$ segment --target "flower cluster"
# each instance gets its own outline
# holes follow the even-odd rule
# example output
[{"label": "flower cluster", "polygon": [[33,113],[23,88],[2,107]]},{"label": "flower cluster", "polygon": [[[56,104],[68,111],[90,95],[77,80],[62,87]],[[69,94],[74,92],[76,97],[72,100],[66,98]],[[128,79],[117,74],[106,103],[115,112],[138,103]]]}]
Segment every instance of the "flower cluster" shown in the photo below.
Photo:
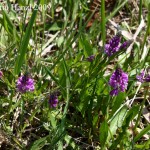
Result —
[{"label": "flower cluster", "polygon": [[147,75],[145,78],[145,82],[150,82],[150,75]]},{"label": "flower cluster", "polygon": [[51,96],[50,94],[49,103],[50,107],[53,108],[57,107],[58,102],[58,98],[57,95],[53,94]]},{"label": "flower cluster", "polygon": [[33,79],[31,79],[28,75],[24,75],[20,77],[19,77],[17,81],[17,88],[19,92],[24,93],[30,91],[34,91],[34,83]]},{"label": "flower cluster", "polygon": [[136,78],[139,82],[143,83],[144,82],[150,82],[150,74],[146,75],[145,76],[144,78],[144,69],[140,74],[136,76]]},{"label": "flower cluster", "polygon": [[130,41],[126,41],[122,44],[121,45],[119,48],[119,50],[127,48],[131,43],[133,41],[128,40]]},{"label": "flower cluster", "polygon": [[119,92],[124,92],[127,87],[128,83],[128,74],[122,71],[122,69],[118,68],[117,68],[110,78],[109,83],[109,84],[113,89],[110,93],[110,95],[114,96],[118,95]]},{"label": "flower cluster", "polygon": [[108,44],[105,44],[105,53],[109,56],[113,55],[113,54],[119,50],[120,37],[121,36],[117,35],[111,39]]},{"label": "flower cluster", "polygon": [[120,45],[122,46],[119,46],[121,38],[120,39],[120,35],[117,35],[111,39],[107,45],[106,43],[104,49],[106,54],[109,56],[111,56],[118,51],[122,49],[127,48],[127,47],[130,43],[130,41],[126,41],[122,44]]},{"label": "flower cluster", "polygon": [[144,77],[144,69],[140,74],[136,76],[136,78],[139,82],[143,82],[144,80],[143,81]]},{"label": "flower cluster", "polygon": [[[29,77],[29,76],[25,74],[25,75],[22,76],[18,78],[17,83],[17,90],[21,93],[29,92],[34,91],[35,87],[34,86],[34,80]],[[52,94],[52,96],[51,94],[48,102],[51,108],[53,108],[57,107],[58,102],[58,98],[56,94]]]}]

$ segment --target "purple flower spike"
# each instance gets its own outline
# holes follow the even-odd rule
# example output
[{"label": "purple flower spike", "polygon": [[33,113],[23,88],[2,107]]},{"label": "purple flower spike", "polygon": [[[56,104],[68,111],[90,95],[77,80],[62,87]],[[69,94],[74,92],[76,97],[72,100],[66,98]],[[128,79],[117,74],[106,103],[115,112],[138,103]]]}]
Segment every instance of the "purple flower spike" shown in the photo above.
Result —
[{"label": "purple flower spike", "polygon": [[33,79],[29,78],[29,76],[28,75],[24,75],[20,77],[19,77],[17,81],[17,88],[19,92],[24,93],[30,91],[34,91],[34,87],[35,89],[34,84],[34,83]]},{"label": "purple flower spike", "polygon": [[119,89],[113,89],[110,93],[110,95],[115,96],[117,96],[119,91],[117,90]]},{"label": "purple flower spike", "polygon": [[96,56],[92,55],[88,57],[87,60],[87,61],[91,62],[96,58],[94,57]]},{"label": "purple flower spike", "polygon": [[119,47],[119,51],[120,49],[124,49],[128,47],[131,43],[131,41],[126,41]]},{"label": "purple flower spike", "polygon": [[56,108],[58,103],[58,97],[57,96],[53,94],[54,95],[51,95],[49,100],[49,104],[51,108]]},{"label": "purple flower spike", "polygon": [[110,78],[109,83],[109,84],[113,89],[110,93],[110,95],[115,96],[119,94],[117,93],[121,92],[119,91],[124,92],[127,87],[128,83],[128,74],[124,72],[119,68],[117,68]]},{"label": "purple flower spike", "polygon": [[119,50],[120,37],[121,36],[117,35],[111,39],[107,45],[106,43],[104,49],[105,47],[105,53],[109,56],[113,55],[115,53]]},{"label": "purple flower spike", "polygon": [[1,72],[0,70],[0,78],[2,78],[3,74],[2,70]]},{"label": "purple flower spike", "polygon": [[136,76],[136,78],[139,82],[143,83],[144,82],[150,82],[150,74],[146,74],[144,78],[144,69],[140,74]]},{"label": "purple flower spike", "polygon": [[147,75],[144,80],[146,82],[150,82],[150,75]]},{"label": "purple flower spike", "polygon": [[143,78],[144,80],[144,69],[140,74],[136,76],[136,79],[140,82],[144,82]]}]

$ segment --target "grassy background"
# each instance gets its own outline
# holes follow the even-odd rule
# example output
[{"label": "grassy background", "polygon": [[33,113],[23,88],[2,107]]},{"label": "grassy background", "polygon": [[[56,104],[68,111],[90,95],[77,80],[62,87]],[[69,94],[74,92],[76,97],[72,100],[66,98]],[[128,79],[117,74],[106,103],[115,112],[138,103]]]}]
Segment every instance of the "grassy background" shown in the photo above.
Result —
[{"label": "grassy background", "polygon": [[[8,0],[0,2],[0,29],[1,33],[0,42],[0,68],[3,72],[3,76],[0,80],[0,133],[1,149],[29,149],[33,150],[44,149],[52,149],[56,150],[67,149],[69,150],[74,149],[117,149],[121,150],[140,149],[150,149],[150,144],[149,135],[150,131],[149,108],[150,90],[149,83],[137,83],[136,76],[142,69],[146,69],[147,74],[149,70],[150,54],[150,11],[150,4],[148,0],[133,1],[123,0],[94,1],[80,0],[73,1],[69,0],[27,0],[23,1]],[[112,73],[118,65],[129,75],[128,89],[124,92],[115,97],[109,95],[111,88],[108,84],[109,79]],[[121,32],[122,42],[128,40],[132,40],[131,45],[125,51],[120,51],[111,57],[107,57],[104,51],[104,45],[119,31]],[[16,82],[19,76],[26,72],[29,72],[35,83],[36,90],[31,93],[20,94],[16,89]],[[49,97],[53,92],[59,92],[59,102],[57,108],[53,109],[49,107],[48,101]],[[96,55],[95,59],[92,63],[88,62],[86,58],[91,55]],[[32,9],[25,10],[26,6],[32,6]],[[39,6],[39,9],[34,8]]]}]

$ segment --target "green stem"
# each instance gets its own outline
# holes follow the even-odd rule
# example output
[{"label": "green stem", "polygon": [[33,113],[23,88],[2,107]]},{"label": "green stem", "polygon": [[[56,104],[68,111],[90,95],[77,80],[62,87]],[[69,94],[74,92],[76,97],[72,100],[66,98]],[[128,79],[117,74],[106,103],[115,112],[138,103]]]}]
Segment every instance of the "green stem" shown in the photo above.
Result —
[{"label": "green stem", "polygon": [[70,76],[68,68],[64,58],[63,59],[65,72],[66,80],[66,105],[64,109],[62,120],[61,122],[60,133],[61,135],[65,130],[65,124],[66,116],[69,105],[70,98],[69,97],[70,82]]},{"label": "green stem", "polygon": [[102,0],[101,3],[101,17],[102,21],[101,26],[102,33],[102,37],[103,47],[105,45],[106,33],[105,22],[106,24],[105,13],[105,0]]}]

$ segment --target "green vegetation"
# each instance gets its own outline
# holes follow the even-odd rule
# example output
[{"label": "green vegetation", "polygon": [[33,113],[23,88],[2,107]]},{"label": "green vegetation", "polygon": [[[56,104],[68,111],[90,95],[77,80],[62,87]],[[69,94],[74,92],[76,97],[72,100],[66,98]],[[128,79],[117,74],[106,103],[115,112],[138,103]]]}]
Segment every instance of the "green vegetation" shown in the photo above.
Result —
[{"label": "green vegetation", "polygon": [[36,0],[9,0],[0,2],[0,30],[1,34],[0,39],[0,149],[37,150],[91,150],[146,150],[150,149],[150,142],[149,138],[150,132],[150,115],[149,111],[150,97],[150,4],[149,0],[123,0],[109,0],[105,1],[95,0]]}]

